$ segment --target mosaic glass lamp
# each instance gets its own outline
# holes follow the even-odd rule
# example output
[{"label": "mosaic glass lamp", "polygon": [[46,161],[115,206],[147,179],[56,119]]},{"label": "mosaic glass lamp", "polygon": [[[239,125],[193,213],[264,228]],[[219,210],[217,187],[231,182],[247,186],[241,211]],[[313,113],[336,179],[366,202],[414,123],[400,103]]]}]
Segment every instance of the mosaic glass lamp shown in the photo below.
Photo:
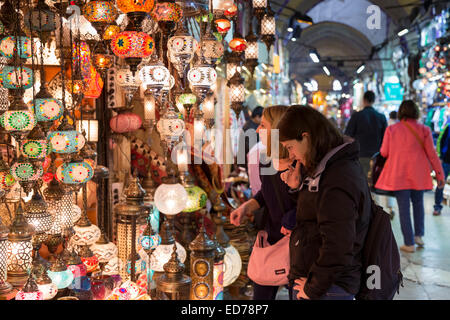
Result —
[{"label": "mosaic glass lamp", "polygon": [[[157,123],[157,129],[161,137],[161,139],[167,143],[171,143],[177,141],[178,141],[179,137],[183,134],[185,128],[185,124],[183,120],[179,118],[173,107],[170,103],[167,110]],[[155,200],[156,202],[156,197]]]},{"label": "mosaic glass lamp", "polygon": [[0,117],[0,123],[8,133],[9,133],[18,141],[22,141],[31,131],[35,126],[37,124],[34,112],[27,107],[23,101],[22,96],[17,92],[13,92],[13,100],[8,111],[4,112]]},{"label": "mosaic glass lamp", "polygon": [[[7,36],[2,39],[0,43],[0,54],[7,58],[13,58],[15,52],[17,51],[18,57],[22,59],[30,59],[32,54],[31,49],[31,38],[23,36],[18,36],[17,41],[15,36]],[[16,44],[19,48],[19,50],[16,49]]]},{"label": "mosaic glass lamp", "polygon": [[175,3],[175,1],[166,1],[164,2],[160,2],[156,3],[151,13],[151,17],[157,22],[160,29],[166,34],[170,34],[175,29],[177,21],[178,23],[182,16],[182,10],[179,4]]},{"label": "mosaic glass lamp", "polygon": [[113,66],[114,62],[114,55],[110,53],[106,46],[104,45],[103,41],[100,41],[98,45],[95,49],[92,57],[93,59],[93,64],[97,71],[104,77],[105,77],[107,70]]},{"label": "mosaic glass lamp", "polygon": [[82,261],[86,267],[86,270],[88,274],[93,272],[97,269],[99,265],[99,261],[95,254],[90,250],[89,245],[82,245],[78,253]]},{"label": "mosaic glass lamp", "polygon": [[26,67],[16,67],[7,65],[3,69],[0,74],[0,83],[4,88],[9,89],[30,89],[33,85],[33,72],[30,68]]},{"label": "mosaic glass lamp", "polygon": [[51,147],[51,151],[62,155],[67,154],[71,154],[80,151],[84,147],[85,143],[85,138],[81,133],[74,130],[73,126],[69,125],[66,117],[64,117],[63,121],[57,131],[51,132],[48,136],[48,140]]},{"label": "mosaic glass lamp", "polygon": [[116,77],[116,82],[118,86],[122,88],[125,92],[126,102],[126,106],[130,106],[132,100],[135,93],[138,89],[141,84],[140,78],[137,73],[133,73],[130,69],[124,68],[117,70]]},{"label": "mosaic glass lamp", "polygon": [[105,264],[109,262],[110,260],[118,255],[118,249],[116,245],[112,242],[108,241],[104,233],[102,232],[100,237],[90,248],[95,255],[96,255],[98,259],[100,264]]},{"label": "mosaic glass lamp", "polygon": [[183,73],[184,71],[192,60],[194,55],[198,48],[198,43],[193,36],[190,35],[186,30],[183,23],[180,21],[177,31],[173,37],[169,38],[167,45],[169,57],[177,69],[181,78],[183,78]]},{"label": "mosaic glass lamp", "polygon": [[46,156],[49,155],[50,151],[49,145],[47,140],[45,136],[40,127],[41,126],[36,126],[30,133],[27,137],[27,139],[22,142],[20,146],[20,150],[23,155],[28,158],[32,161],[43,161]]},{"label": "mosaic glass lamp", "polygon": [[8,191],[13,187],[16,181],[10,172],[10,168],[3,159],[0,158],[0,186],[2,190]]},{"label": "mosaic glass lamp", "polygon": [[43,167],[33,163],[25,157],[22,154],[15,163],[11,167],[10,172],[14,179],[19,182],[24,189],[24,191],[28,194],[31,190],[35,183],[43,174]]},{"label": "mosaic glass lamp", "polygon": [[87,274],[87,268],[85,264],[83,262],[78,254],[73,250],[70,252],[70,256],[67,262],[67,268],[72,272],[73,276],[73,280],[70,286],[68,287],[71,289],[78,289],[78,290],[82,289],[83,283],[83,281]]},{"label": "mosaic glass lamp", "polygon": [[245,39],[238,33],[236,33],[233,39],[229,42],[229,46],[232,51],[237,52],[244,52],[247,47],[247,43]]},{"label": "mosaic glass lamp", "polygon": [[99,228],[94,224],[91,223],[89,219],[85,210],[82,215],[82,216],[74,227],[73,227],[75,234],[73,235],[71,240],[74,245],[81,246],[85,245],[89,246],[92,245],[100,238],[101,232]]},{"label": "mosaic glass lamp", "polygon": [[227,19],[222,18],[220,19],[216,19],[215,21],[215,25],[218,33],[224,36],[227,34],[231,27],[231,22]]},{"label": "mosaic glass lamp", "polygon": [[56,179],[61,182],[65,184],[82,184],[87,182],[93,178],[94,174],[94,170],[89,162],[81,159],[77,159],[69,163],[64,163],[56,169]]},{"label": "mosaic glass lamp", "polygon": [[154,42],[153,38],[146,33],[137,31],[130,30],[121,32],[114,36],[111,41],[111,48],[114,54],[120,58],[124,59],[126,63],[130,66],[130,69],[134,74],[137,70],[137,65],[141,62],[143,58],[149,57],[152,53],[154,49]]},{"label": "mosaic glass lamp", "polygon": [[205,36],[202,39],[200,43],[199,48],[200,56],[205,57],[206,61],[212,64],[215,64],[217,60],[223,56],[224,52],[224,47],[222,43],[216,39],[214,35],[210,32],[207,32]]},{"label": "mosaic glass lamp", "polygon": [[158,99],[163,88],[165,83],[170,80],[170,76],[171,76],[169,71],[160,60],[154,60],[149,63],[141,68],[139,72],[139,77],[141,81],[142,85],[146,86],[146,95],[151,94],[157,99]]},{"label": "mosaic glass lamp", "polygon": [[93,0],[83,5],[83,14],[86,18],[92,25],[96,29],[99,34],[102,34],[106,26],[114,22],[118,16],[118,12],[115,6],[114,1],[110,0]]},{"label": "mosaic glass lamp", "polygon": [[63,230],[73,227],[74,223],[74,206],[73,193],[64,191],[59,183],[53,178],[48,185],[48,186],[43,192],[49,211],[53,217],[53,224],[51,228],[48,232],[48,234],[61,234]]},{"label": "mosaic glass lamp", "polygon": [[191,213],[199,210],[205,207],[206,206],[207,198],[206,192],[201,188],[197,186],[193,185],[185,188],[188,195],[188,200],[183,212]]},{"label": "mosaic glass lamp", "polygon": [[40,91],[36,95],[34,102],[34,109],[36,116],[36,120],[48,131],[51,125],[52,126],[54,121],[59,119],[62,116],[64,109],[63,105],[60,100],[54,98],[47,90],[45,82],[41,86]]},{"label": "mosaic glass lamp", "polygon": [[38,288],[43,294],[43,300],[49,300],[55,297],[58,292],[58,288],[57,287],[48,276],[47,271],[45,269],[36,276],[36,281]]},{"label": "mosaic glass lamp", "polygon": [[196,94],[199,99],[199,103],[203,102],[207,95],[210,91],[212,86],[216,85],[217,78],[217,74],[214,68],[204,64],[199,65],[194,67],[189,70],[188,74],[188,78],[191,89]]},{"label": "mosaic glass lamp", "polygon": [[116,24],[109,24],[111,25],[107,26],[103,34],[103,40],[108,41],[110,41],[114,36],[120,32],[120,27]]},{"label": "mosaic glass lamp", "polygon": [[260,21],[264,15],[265,14],[268,3],[268,0],[252,0],[252,5],[254,12],[255,15]]},{"label": "mosaic glass lamp", "polygon": [[242,109],[243,104],[245,101],[245,94],[244,79],[239,72],[236,72],[233,77],[229,80],[229,90],[230,95],[231,107],[236,113],[237,117]]},{"label": "mosaic glass lamp", "polygon": [[25,14],[25,24],[27,28],[37,32],[42,32],[43,36],[47,33],[53,32],[56,28],[56,21],[54,12],[52,12],[49,6],[45,2],[45,0],[39,0],[36,6]]},{"label": "mosaic glass lamp", "polygon": [[255,69],[258,64],[258,37],[254,34],[252,26],[252,22],[250,22],[250,29],[248,34],[246,37],[247,46],[245,50],[245,66],[249,71],[252,76],[253,74]]},{"label": "mosaic glass lamp", "polygon": [[120,10],[124,13],[126,13],[128,18],[133,25],[137,27],[141,27],[143,21],[146,16],[146,14],[151,12],[154,6],[154,0],[117,0],[117,5]]},{"label": "mosaic glass lamp", "polygon": [[34,278],[34,275],[30,274],[27,281],[24,286],[16,295],[15,300],[42,300],[44,299],[44,295],[42,291],[40,291],[38,286]]},{"label": "mosaic glass lamp", "polygon": [[8,261],[7,278],[9,283],[16,287],[24,285],[28,278],[28,271],[30,270],[32,262],[32,249],[33,249],[31,241],[34,229],[27,221],[23,213],[22,205],[20,202],[16,211],[15,216],[10,228],[8,236],[9,244],[7,251]]}]

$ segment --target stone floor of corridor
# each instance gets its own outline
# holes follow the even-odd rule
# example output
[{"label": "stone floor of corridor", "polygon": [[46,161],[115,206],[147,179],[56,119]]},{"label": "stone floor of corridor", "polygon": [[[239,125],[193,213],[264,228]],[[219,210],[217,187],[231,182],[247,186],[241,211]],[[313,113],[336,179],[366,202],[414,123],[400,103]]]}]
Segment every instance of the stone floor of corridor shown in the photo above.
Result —
[{"label": "stone floor of corridor", "polygon": [[[450,207],[445,205],[443,210],[441,216],[433,216],[434,192],[426,192],[425,197],[425,234],[424,238],[425,245],[423,249],[417,249],[415,253],[405,253],[401,252],[401,258],[402,272],[404,276],[404,286],[394,298],[400,300],[450,300]],[[395,199],[395,216],[392,225],[398,245],[402,245],[403,241],[398,214],[398,210]],[[288,300],[288,294],[285,288],[279,290],[277,296],[277,300]]]}]

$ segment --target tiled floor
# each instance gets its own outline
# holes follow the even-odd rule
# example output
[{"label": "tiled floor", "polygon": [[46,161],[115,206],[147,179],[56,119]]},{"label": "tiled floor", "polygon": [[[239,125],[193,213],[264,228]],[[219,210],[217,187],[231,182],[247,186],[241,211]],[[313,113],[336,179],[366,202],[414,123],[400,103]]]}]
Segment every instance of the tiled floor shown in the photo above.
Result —
[{"label": "tiled floor", "polygon": [[[401,252],[401,260],[402,270],[404,277],[404,287],[400,289],[400,294],[396,295],[394,299],[403,300],[446,300],[450,298],[450,207],[444,206],[441,216],[436,217],[432,215],[433,210],[434,196],[434,192],[427,192],[424,197],[425,203],[425,235],[424,237],[425,247],[411,254]],[[398,246],[403,244],[403,238],[401,233],[397,207],[394,201],[395,205],[394,209],[396,213],[392,225]],[[288,300],[287,290],[283,288],[278,293],[277,300]]]}]

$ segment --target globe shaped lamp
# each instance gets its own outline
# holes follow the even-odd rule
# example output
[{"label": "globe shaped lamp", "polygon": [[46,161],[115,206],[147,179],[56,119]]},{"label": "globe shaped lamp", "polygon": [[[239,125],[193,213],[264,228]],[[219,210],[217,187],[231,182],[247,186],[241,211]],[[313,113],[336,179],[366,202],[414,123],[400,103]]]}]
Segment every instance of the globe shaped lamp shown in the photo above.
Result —
[{"label": "globe shaped lamp", "polygon": [[36,276],[36,281],[38,288],[43,294],[43,300],[49,300],[55,297],[58,292],[58,288],[57,287],[48,276],[47,271],[45,269]]},{"label": "globe shaped lamp", "polygon": [[118,16],[118,12],[113,1],[111,0],[93,0],[83,5],[83,14],[86,18],[92,25],[96,29],[99,34],[101,34],[107,25],[114,22]]},{"label": "globe shaped lamp", "polygon": [[36,6],[25,14],[25,24],[27,28],[37,32],[42,33],[44,40],[48,34],[56,29],[56,23],[55,14],[51,11],[49,6],[45,2],[45,0],[39,0]]},{"label": "globe shaped lamp", "polygon": [[90,248],[95,255],[98,259],[100,264],[105,264],[109,262],[110,260],[118,255],[118,249],[116,245],[112,242],[108,241],[103,231],[100,237]]},{"label": "globe shaped lamp", "polygon": [[[16,51],[18,56],[18,57],[22,59],[30,59],[32,54],[31,49],[31,38],[23,36],[18,36],[17,41],[15,36],[7,36],[2,39],[0,43],[0,54],[7,58],[13,58]],[[16,44],[19,48],[17,51]]]},{"label": "globe shaped lamp", "polygon": [[74,278],[74,276],[71,270],[69,270],[62,260],[63,259],[58,258],[56,259],[55,259],[50,268],[47,272],[49,277],[55,285],[56,285],[58,289],[63,289],[69,287],[69,286],[72,282]]},{"label": "globe shaped lamp", "polygon": [[[51,147],[51,151],[63,155],[69,155],[77,152],[81,150],[84,146],[86,141],[83,135],[79,131],[74,130],[73,126],[69,125],[65,116],[62,124],[59,126],[57,131],[51,132],[48,136],[48,140]],[[69,159],[72,157],[70,155]]]},{"label": "globe shaped lamp", "polygon": [[268,3],[268,0],[252,0],[252,5],[254,12],[254,13],[259,20],[261,20],[264,15],[265,14]]},{"label": "globe shaped lamp", "polygon": [[38,286],[35,280],[34,281],[34,276],[31,274],[28,278],[28,279],[24,286],[16,295],[15,300],[43,300],[44,296],[43,292],[39,290]]},{"label": "globe shaped lamp", "polygon": [[82,261],[86,267],[87,271],[87,273],[92,273],[93,271],[97,270],[99,265],[99,261],[95,254],[90,250],[88,245],[83,245],[79,251],[79,254]]},{"label": "globe shaped lamp", "polygon": [[45,158],[50,152],[50,148],[47,139],[40,126],[36,126],[29,134],[26,140],[23,141],[20,146],[20,150],[24,156],[31,160],[29,161],[35,162],[42,163]]},{"label": "globe shaped lamp", "polygon": [[216,19],[215,22],[217,32],[224,36],[225,35],[227,34],[231,27],[231,24],[229,20],[227,19],[222,18],[220,19]]},{"label": "globe shaped lamp", "polygon": [[217,74],[214,68],[203,64],[194,67],[189,70],[188,74],[188,78],[192,91],[196,94],[199,99],[199,103],[203,102],[206,96],[210,91],[212,87],[216,84],[217,78]]},{"label": "globe shaped lamp", "polygon": [[27,107],[24,103],[20,95],[16,93],[13,96],[13,100],[10,105],[9,110],[4,112],[0,117],[0,123],[8,133],[9,133],[18,141],[22,141],[31,131],[35,127],[36,123],[36,118],[34,112]]},{"label": "globe shaped lamp", "polygon": [[163,178],[163,183],[156,189],[155,194],[155,204],[159,211],[167,215],[175,215],[182,211],[186,207],[186,203],[188,199],[188,195],[186,191],[183,186],[179,183],[177,178],[173,175]]},{"label": "globe shaped lamp", "polygon": [[137,65],[141,62],[143,58],[149,57],[152,53],[154,49],[154,42],[153,38],[146,33],[137,31],[123,31],[114,36],[111,41],[111,48],[114,54],[120,58],[124,59],[129,66],[133,74],[137,71]]},{"label": "globe shaped lamp", "polygon": [[132,24],[136,27],[141,27],[143,21],[147,14],[151,12],[154,6],[154,0],[117,0],[117,6],[122,12],[127,14],[127,16]]}]

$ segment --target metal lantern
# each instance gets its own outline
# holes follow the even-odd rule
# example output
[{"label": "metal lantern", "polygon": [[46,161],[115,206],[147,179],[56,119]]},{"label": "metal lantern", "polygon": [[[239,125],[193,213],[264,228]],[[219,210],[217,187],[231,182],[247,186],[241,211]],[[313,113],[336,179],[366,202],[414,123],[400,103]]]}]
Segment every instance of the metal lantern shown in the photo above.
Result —
[{"label": "metal lantern", "polygon": [[271,46],[274,42],[275,40],[276,28],[276,24],[274,12],[271,9],[269,4],[267,11],[267,12],[264,16],[261,21],[261,37],[262,41],[266,44],[267,48],[268,52],[269,51]]},{"label": "metal lantern", "polygon": [[[136,251],[140,225],[146,224],[145,219],[145,214],[148,209],[143,202],[144,197],[146,193],[139,183],[138,177],[131,177],[128,185],[124,192],[125,196],[125,202],[119,204],[113,209],[116,217],[116,241],[118,249],[118,255],[124,266],[126,266],[129,257],[136,258],[137,249]],[[135,265],[136,261],[133,259],[131,262],[131,280],[136,282]],[[120,274],[123,279],[127,279],[128,277],[127,271],[121,268]]]},{"label": "metal lantern", "polygon": [[232,78],[229,81],[228,85],[229,87],[231,107],[236,113],[237,117],[242,109],[242,106],[245,100],[245,94],[244,79],[239,72],[236,72]]},{"label": "metal lantern", "polygon": [[121,58],[125,59],[125,61],[130,67],[130,69],[134,74],[137,70],[137,65],[141,62],[143,58],[149,57],[152,53],[154,49],[154,42],[153,38],[146,33],[142,32],[134,31],[123,31],[114,36],[111,41],[111,48],[115,55]]},{"label": "metal lantern", "polygon": [[[185,125],[184,121],[179,118],[172,105],[169,105],[168,109],[160,119],[157,124],[157,129],[160,135],[162,140],[168,143],[178,141],[179,137],[184,133]],[[156,201],[156,194],[155,199]]]},{"label": "metal lantern", "polygon": [[133,25],[137,27],[141,27],[142,22],[146,16],[147,13],[150,13],[153,8],[154,4],[154,0],[117,0],[117,6],[122,12],[127,14],[127,16]]},{"label": "metal lantern", "polygon": [[24,209],[25,213],[24,215],[28,223],[34,227],[36,234],[42,234],[46,232],[51,228],[53,221],[53,217],[48,211],[48,207],[46,203],[38,192],[34,192],[31,200],[24,205]]},{"label": "metal lantern", "polygon": [[132,105],[131,104],[131,102],[135,93],[138,89],[141,83],[141,81],[137,74],[133,73],[132,71],[128,69],[123,68],[119,70],[118,70],[116,74],[115,80],[119,87],[120,87],[125,91],[126,97],[126,106]]},{"label": "metal lantern", "polygon": [[261,20],[264,15],[268,4],[268,0],[253,0],[252,3],[253,8],[255,16],[260,20]]},{"label": "metal lantern", "polygon": [[215,99],[214,94],[211,93],[206,97],[202,104],[202,110],[204,118],[206,121],[209,127],[210,127],[214,124],[215,112]]},{"label": "metal lantern", "polygon": [[249,71],[252,76],[253,74],[255,69],[258,64],[258,38],[253,32],[252,23],[250,20],[250,29],[248,34],[246,37],[247,46],[245,50],[245,66]]},{"label": "metal lantern", "polygon": [[157,61],[152,61],[148,64],[142,67],[139,72],[139,77],[143,85],[146,90],[144,94],[145,96],[152,95],[156,99],[158,99],[163,88],[165,83],[169,81],[171,76],[169,71],[160,60],[155,60]]},{"label": "metal lantern", "polygon": [[36,120],[34,112],[27,107],[18,93],[14,93],[12,101],[8,111],[5,111],[0,117],[0,123],[5,129],[9,133],[15,138],[19,141],[23,140],[31,131],[36,125]]},{"label": "metal lantern", "polygon": [[241,63],[241,54],[237,52],[231,52],[231,54],[227,57],[226,66],[226,77],[228,81],[233,77],[235,73],[240,71]]},{"label": "metal lantern", "polygon": [[32,249],[33,249],[31,241],[34,230],[33,226],[29,225],[23,213],[22,205],[20,202],[15,215],[15,216],[10,228],[8,236],[9,244],[7,251],[8,261],[8,265],[7,278],[9,283],[16,287],[22,286],[27,280],[32,262]]},{"label": "metal lantern", "polygon": [[99,34],[101,34],[106,26],[114,22],[118,16],[118,12],[113,1],[111,0],[93,0],[83,5],[83,14],[86,18],[92,25],[96,29]]},{"label": "metal lantern", "polygon": [[107,70],[113,66],[114,62],[114,55],[110,53],[110,52],[102,41],[100,41],[98,46],[95,48],[92,56],[93,60],[93,64],[97,71],[104,77],[106,74]]},{"label": "metal lantern", "polygon": [[156,101],[154,97],[150,95],[145,95],[144,98],[144,127],[149,128],[153,127],[156,121]]},{"label": "metal lantern", "polygon": [[185,267],[183,263],[179,260],[177,252],[177,247],[174,243],[170,260],[164,264],[164,271],[166,272],[157,279],[157,300],[188,300],[190,292],[192,280],[189,277],[183,274]]},{"label": "metal lantern", "polygon": [[202,39],[200,43],[199,48],[200,56],[201,56],[206,59],[207,63],[215,64],[217,60],[223,56],[224,52],[224,47],[222,43],[216,39],[214,35],[209,32]]},{"label": "metal lantern", "polygon": [[[19,58],[23,59],[27,59],[31,58],[32,54],[31,49],[31,38],[23,36],[18,36],[17,41],[15,36],[9,36],[3,38],[0,43],[0,54],[7,58],[13,58],[15,52],[18,51],[17,54]],[[18,44],[19,50],[15,49]]]},{"label": "metal lantern", "polygon": [[16,295],[15,300],[43,300],[44,295],[42,291],[40,291],[36,282],[33,275],[30,275],[27,280],[27,281],[24,286]]},{"label": "metal lantern", "polygon": [[48,206],[48,211],[52,214],[53,218],[53,224],[51,229],[46,233],[51,234],[61,234],[63,230],[72,228],[74,224],[74,206],[73,193],[64,191],[59,183],[54,179],[48,184],[48,186],[43,192],[45,198]]},{"label": "metal lantern", "polygon": [[190,258],[190,275],[192,280],[192,284],[190,296],[190,299],[195,300],[213,300],[213,286],[214,276],[213,272],[215,253],[215,243],[207,236],[204,224],[204,216],[202,226],[202,227],[197,237],[193,240],[189,246],[191,251]]},{"label": "metal lantern", "polygon": [[0,219],[0,296],[5,296],[13,290],[12,286],[6,281],[7,277],[8,263],[8,237],[9,229],[2,224],[1,217]]}]

